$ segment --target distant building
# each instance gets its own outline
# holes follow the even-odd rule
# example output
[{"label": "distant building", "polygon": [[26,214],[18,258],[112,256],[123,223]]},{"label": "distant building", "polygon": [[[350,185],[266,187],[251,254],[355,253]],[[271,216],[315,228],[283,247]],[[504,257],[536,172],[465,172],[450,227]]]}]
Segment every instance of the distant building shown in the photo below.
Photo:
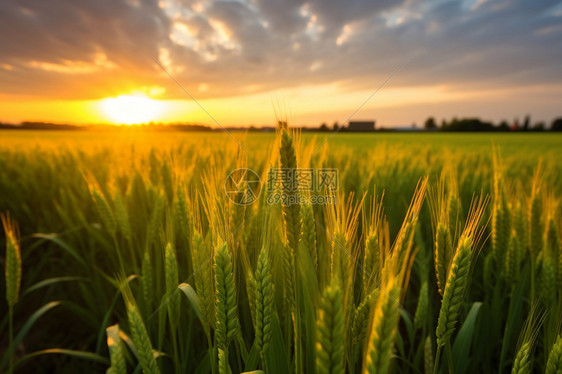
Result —
[{"label": "distant building", "polygon": [[365,132],[374,131],[375,129],[375,121],[350,121],[347,129],[348,131],[361,132]]}]

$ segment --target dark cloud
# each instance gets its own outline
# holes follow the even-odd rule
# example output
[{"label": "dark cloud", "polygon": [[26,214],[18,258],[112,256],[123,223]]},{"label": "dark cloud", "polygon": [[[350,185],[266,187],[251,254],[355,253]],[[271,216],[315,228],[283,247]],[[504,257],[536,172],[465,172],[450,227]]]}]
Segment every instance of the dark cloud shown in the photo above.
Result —
[{"label": "dark cloud", "polygon": [[[404,61],[409,62],[393,84],[406,86],[445,84],[454,87],[484,87],[517,85],[562,84],[562,12],[561,1],[545,0],[475,0],[471,1],[367,0],[340,1],[336,0],[256,0],[221,1],[162,0],[160,4],[155,0],[5,0],[0,3],[0,93],[73,98],[95,98],[117,93],[127,87],[156,85],[166,87],[168,96],[181,97],[181,93],[152,60],[158,56],[176,78],[198,97],[217,97],[311,84],[339,82],[348,90],[374,88]],[[204,84],[206,90],[197,91]]]},{"label": "dark cloud", "polygon": [[8,0],[0,3],[0,42],[2,46],[1,61],[7,63],[31,60],[56,63],[64,60],[81,61],[93,61],[93,56],[97,53],[105,53],[111,61],[118,62],[126,67],[145,67],[148,55],[157,54],[157,45],[168,36],[169,20],[153,1],[141,0],[134,2],[107,0],[84,1],[62,0],[43,1],[39,0]]},{"label": "dark cloud", "polygon": [[103,96],[132,81],[138,81],[141,76],[154,74],[152,56],[158,56],[158,46],[167,41],[170,20],[153,1],[139,0],[135,2],[106,0],[84,1],[60,0],[45,1],[39,0],[0,1],[0,93],[27,94],[38,96],[81,98]]},{"label": "dark cloud", "polygon": [[284,1],[274,0],[254,0],[253,3],[257,9],[261,17],[268,22],[273,33],[288,36],[301,31],[305,28],[307,23],[305,19],[302,17],[300,9],[305,4],[305,0],[288,0]]},{"label": "dark cloud", "polygon": [[319,16],[319,21],[323,24],[327,25],[326,30],[327,34],[332,34],[340,31],[343,26],[349,22],[355,22],[367,19],[380,12],[403,4],[405,0],[382,0],[378,1],[366,0],[350,0],[346,1],[334,0],[313,0],[311,3],[311,10]]}]

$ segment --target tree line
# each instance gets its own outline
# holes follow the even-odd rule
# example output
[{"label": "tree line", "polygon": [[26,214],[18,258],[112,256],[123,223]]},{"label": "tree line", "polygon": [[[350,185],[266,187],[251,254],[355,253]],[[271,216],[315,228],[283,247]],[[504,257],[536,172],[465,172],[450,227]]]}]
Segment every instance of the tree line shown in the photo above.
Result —
[{"label": "tree line", "polygon": [[485,132],[492,132],[525,131],[529,132],[554,131],[562,131],[562,117],[554,119],[548,129],[545,122],[537,122],[532,125],[530,116],[526,116],[523,122],[516,120],[510,123],[504,120],[497,124],[492,122],[484,121],[478,118],[465,118],[461,119],[453,118],[451,121],[443,120],[439,127],[434,118],[430,117],[425,121],[424,126],[425,130],[437,131],[454,131]]}]

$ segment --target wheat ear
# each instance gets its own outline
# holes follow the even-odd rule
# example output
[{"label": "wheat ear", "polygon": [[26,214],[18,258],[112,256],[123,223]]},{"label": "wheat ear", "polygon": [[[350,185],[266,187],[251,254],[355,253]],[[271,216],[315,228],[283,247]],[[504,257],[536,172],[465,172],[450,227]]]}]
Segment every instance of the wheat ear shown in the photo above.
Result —
[{"label": "wheat ear", "polygon": [[380,252],[379,239],[376,233],[371,233],[367,238],[365,244],[365,249],[363,265],[362,269],[363,277],[363,285],[364,295],[370,292],[377,279],[380,279]]},{"label": "wheat ear", "polygon": [[230,342],[238,330],[239,325],[237,313],[237,305],[235,285],[234,281],[232,261],[225,244],[223,244],[217,250],[215,254],[215,277],[216,289],[215,300],[216,304],[215,311],[216,335],[217,346],[227,354],[227,349]]},{"label": "wheat ear", "polygon": [[132,229],[130,223],[129,217],[124,204],[120,192],[115,192],[113,201],[115,210],[115,215],[118,227],[121,233],[126,240],[130,243],[132,239]]},{"label": "wheat ear", "polygon": [[126,364],[121,341],[119,335],[119,325],[116,324],[107,328],[106,331],[107,339],[107,343],[110,355],[111,369],[113,374],[126,374]]},{"label": "wheat ear", "polygon": [[377,288],[365,297],[365,298],[358,306],[355,310],[352,321],[352,337],[354,342],[359,343],[365,339],[367,335],[369,324],[370,314],[373,304],[375,304],[379,294],[380,290]]},{"label": "wheat ear", "polygon": [[505,277],[508,284],[514,285],[517,281],[519,277],[520,269],[520,265],[522,258],[523,253],[519,239],[515,232],[513,232],[509,241],[509,245],[507,249],[505,263]]},{"label": "wheat ear", "polygon": [[19,237],[17,224],[12,220],[8,214],[0,216],[4,230],[6,239],[5,279],[6,277],[6,299],[9,307],[13,308],[18,301],[21,281],[22,263],[18,237]]},{"label": "wheat ear", "polygon": [[559,335],[556,340],[549,354],[546,367],[545,374],[558,374],[562,372],[562,335]]},{"label": "wheat ear", "polygon": [[157,244],[159,239],[159,235],[162,222],[162,218],[164,213],[165,201],[160,192],[155,195],[154,208],[148,226],[147,238],[146,241],[149,249],[153,245]]},{"label": "wheat ear", "polygon": [[510,237],[510,212],[505,193],[504,188],[497,187],[495,193],[496,194],[493,206],[492,221],[492,251],[497,267],[502,275],[505,268],[506,258],[506,253],[508,248]]},{"label": "wheat ear", "polygon": [[[295,174],[297,166],[296,156],[292,136],[289,135],[288,131],[284,130],[281,135],[280,158],[281,168],[289,171],[289,173],[292,177],[290,181],[292,183],[283,183],[284,190],[282,192],[288,197],[293,197],[298,198],[298,186]],[[300,204],[299,203],[283,204],[282,209],[285,225],[288,244],[295,253],[298,249],[298,246],[301,236],[302,225],[300,211]]]},{"label": "wheat ear", "polygon": [[152,350],[152,345],[147,331],[138,308],[128,284],[124,277],[119,277],[118,279],[127,310],[127,314],[132,340],[136,349],[140,365],[145,373],[155,374],[160,373],[157,363]]},{"label": "wheat ear", "polygon": [[255,287],[254,291],[255,303],[255,343],[259,350],[262,357],[267,352],[271,339],[272,329],[272,325],[274,317],[274,286],[271,273],[271,266],[267,249],[262,249],[258,259],[254,280]]},{"label": "wheat ear", "polygon": [[166,298],[168,314],[172,328],[174,331],[179,322],[180,299],[180,295],[178,291],[178,265],[175,250],[171,243],[167,243],[165,250],[165,272]]},{"label": "wheat ear", "polygon": [[457,323],[464,296],[469,280],[469,274],[472,254],[471,247],[471,239],[467,237],[460,242],[453,261],[447,280],[438,320],[438,325],[436,331],[437,343],[440,348],[445,345],[454,331]]},{"label": "wheat ear", "polygon": [[553,258],[548,251],[543,250],[540,263],[540,284],[542,288],[543,300],[546,304],[548,306],[556,301],[556,292],[557,294],[556,285],[556,264]]},{"label": "wheat ear", "polygon": [[531,351],[532,347],[531,342],[525,342],[520,348],[517,353],[515,357],[511,373],[514,374],[531,374],[532,370],[532,366]]},{"label": "wheat ear", "polygon": [[344,328],[343,301],[341,289],[334,281],[332,284],[324,290],[318,314],[317,327],[316,358],[316,372],[323,374],[342,374],[345,372],[344,367]]},{"label": "wheat ear", "polygon": [[400,296],[400,288],[395,284],[396,280],[388,281],[379,296],[372,319],[370,333],[366,350],[366,355],[364,369],[364,373],[375,374],[386,374],[390,365],[392,354],[392,348],[397,328],[400,312],[400,306],[399,302]]},{"label": "wheat ear", "polygon": [[452,241],[449,228],[445,223],[439,223],[437,228],[434,257],[437,282],[439,294],[443,295],[443,291],[447,278],[447,274],[453,253],[452,246]]},{"label": "wheat ear", "polygon": [[318,267],[318,257],[316,235],[316,226],[313,209],[311,205],[304,205],[302,213],[303,229],[302,243],[306,249],[310,254],[313,263],[316,270]]},{"label": "wheat ear", "polygon": [[149,311],[152,307],[152,304],[154,300],[154,289],[153,266],[151,260],[150,252],[148,248],[144,251],[141,268],[142,267],[141,283],[144,305]]},{"label": "wheat ear", "polygon": [[103,194],[95,187],[94,187],[92,191],[92,196],[94,200],[95,205],[101,217],[103,222],[111,236],[115,235],[117,228],[117,222],[112,210],[107,200]]},{"label": "wheat ear", "polygon": [[429,310],[429,301],[428,286],[427,282],[423,282],[421,287],[417,305],[414,317],[414,326],[418,329],[423,327],[426,322]]},{"label": "wheat ear", "polygon": [[542,202],[541,197],[538,192],[535,192],[532,197],[530,206],[529,221],[529,229],[530,251],[532,255],[537,256],[542,249],[543,245],[543,239],[544,225],[542,215]]},{"label": "wheat ear", "polygon": [[198,231],[194,231],[192,239],[191,253],[194,276],[194,283],[204,311],[206,321],[209,327],[214,327],[215,303],[213,266],[211,266],[213,262],[213,255],[209,246],[201,236]]},{"label": "wheat ear", "polygon": [[8,305],[9,342],[9,348],[8,353],[9,357],[9,374],[13,373],[13,360],[14,356],[13,352],[13,312],[15,304],[18,302],[20,286],[21,282],[22,264],[19,242],[19,234],[17,224],[10,218],[9,214],[2,214],[0,217],[4,229],[6,240],[5,279],[6,277],[6,298]]}]

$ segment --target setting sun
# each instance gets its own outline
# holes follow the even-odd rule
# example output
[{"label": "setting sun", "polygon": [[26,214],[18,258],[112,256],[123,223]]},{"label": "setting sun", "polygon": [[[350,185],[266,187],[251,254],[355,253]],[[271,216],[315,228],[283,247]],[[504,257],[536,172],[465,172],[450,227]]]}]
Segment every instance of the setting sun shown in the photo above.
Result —
[{"label": "setting sun", "polygon": [[145,96],[129,95],[119,95],[121,96],[104,99],[100,104],[101,109],[108,118],[110,120],[116,124],[128,124],[126,125],[145,123],[155,120],[163,111],[164,104],[160,101],[149,98]]}]

